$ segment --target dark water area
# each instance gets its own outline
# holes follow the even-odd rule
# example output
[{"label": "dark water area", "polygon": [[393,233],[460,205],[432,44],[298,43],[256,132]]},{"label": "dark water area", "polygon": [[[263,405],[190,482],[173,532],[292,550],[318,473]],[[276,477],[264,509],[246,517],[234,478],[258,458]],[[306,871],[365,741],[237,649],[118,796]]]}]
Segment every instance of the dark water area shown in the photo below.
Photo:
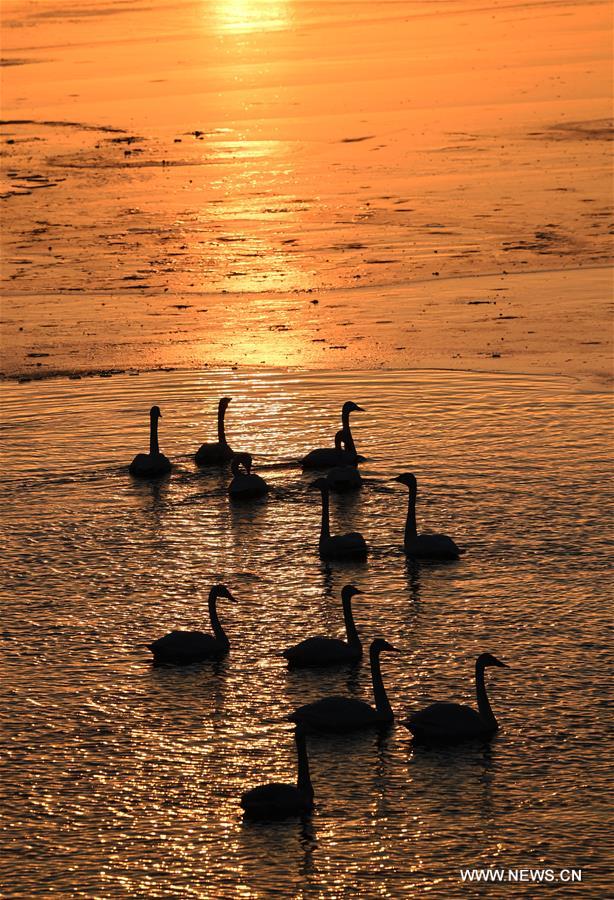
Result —
[{"label": "dark water area", "polygon": [[[607,632],[611,600],[612,496],[609,463],[611,424],[608,398],[570,380],[441,372],[246,372],[216,371],[3,385],[2,573],[1,729],[5,737],[0,790],[4,812],[0,869],[5,897],[167,898],[500,896],[509,885],[465,885],[459,875],[464,867],[583,869],[581,885],[550,884],[549,895],[607,895]],[[348,581],[365,591],[353,601],[356,622],[364,642],[381,635],[402,651],[382,656],[384,680],[397,718],[438,699],[475,704],[472,666],[478,653],[489,650],[511,667],[487,673],[489,696],[502,728],[492,742],[445,749],[417,748],[399,722],[386,734],[308,738],[316,807],[309,821],[245,824],[238,804],[241,792],[268,780],[295,780],[295,752],[288,712],[329,692],[372,700],[368,665],[321,672],[288,672],[279,652],[306,635],[343,633],[339,593]],[[318,557],[319,497],[296,462],[309,448],[330,444],[347,398],[366,408],[352,419],[365,483],[362,492],[332,502],[333,532],[360,530],[372,550],[366,563],[322,563]],[[227,583],[238,602],[218,606],[232,646],[223,662],[177,669],[152,668],[146,644],[175,628],[208,628],[206,601],[211,583]],[[248,450],[272,489],[266,500],[239,506],[228,503],[229,471],[197,472],[191,456],[203,440],[214,440],[216,400],[231,395],[226,431],[234,450]],[[417,474],[419,528],[449,533],[468,550],[458,563],[411,565],[401,550],[407,491],[391,479],[404,470]],[[176,464],[170,479],[156,485],[131,481],[126,464],[147,445],[148,409],[155,402],[161,406],[160,447]],[[513,896],[536,897],[536,886],[516,883]]]}]

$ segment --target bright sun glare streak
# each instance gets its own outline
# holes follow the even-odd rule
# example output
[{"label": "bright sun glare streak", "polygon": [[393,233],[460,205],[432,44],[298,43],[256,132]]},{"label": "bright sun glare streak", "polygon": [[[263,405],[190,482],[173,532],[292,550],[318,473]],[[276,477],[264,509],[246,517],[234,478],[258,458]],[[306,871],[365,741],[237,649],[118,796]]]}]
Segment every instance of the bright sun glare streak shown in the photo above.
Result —
[{"label": "bright sun glare streak", "polygon": [[212,4],[219,31],[236,34],[284,30],[290,26],[289,0],[218,0]]}]

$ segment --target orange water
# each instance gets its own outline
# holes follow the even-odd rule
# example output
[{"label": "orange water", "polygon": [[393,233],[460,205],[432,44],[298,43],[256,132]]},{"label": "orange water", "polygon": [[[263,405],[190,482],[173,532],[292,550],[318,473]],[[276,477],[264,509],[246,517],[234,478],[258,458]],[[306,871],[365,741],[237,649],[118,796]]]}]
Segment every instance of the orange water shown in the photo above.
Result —
[{"label": "orange water", "polygon": [[[12,373],[37,366],[44,371],[183,363],[298,365],[364,365],[426,366],[436,337],[421,329],[434,310],[429,285],[460,277],[496,276],[488,292],[513,290],[515,318],[538,312],[504,347],[515,355],[562,342],[563,323],[554,317],[541,329],[543,284],[514,282],[526,273],[597,268],[611,259],[612,189],[608,140],[611,136],[611,10],[609,2],[389,2],[310,0],[151,0],[146,4],[109,0],[18,1],[4,4],[2,39],[4,66],[0,144],[4,307],[0,325]],[[436,365],[453,365],[466,332],[502,330],[463,316],[437,355]],[[485,299],[482,283],[453,282],[453,300]],[[572,281],[594,310],[610,287]],[[487,336],[464,368],[490,357],[497,336]],[[454,326],[460,311],[446,308],[441,327]],[[245,328],[256,330],[261,356],[245,338]],[[391,336],[386,319],[403,325]],[[402,287],[382,303],[382,291]]]}]

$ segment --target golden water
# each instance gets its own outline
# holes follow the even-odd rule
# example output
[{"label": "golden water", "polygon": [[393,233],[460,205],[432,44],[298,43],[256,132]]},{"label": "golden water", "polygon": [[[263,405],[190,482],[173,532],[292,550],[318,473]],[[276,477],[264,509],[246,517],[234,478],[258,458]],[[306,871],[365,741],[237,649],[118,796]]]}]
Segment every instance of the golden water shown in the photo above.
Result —
[{"label": "golden water", "polygon": [[[606,625],[609,602],[608,404],[604,395],[585,392],[573,380],[433,372],[235,372],[229,370],[3,385],[3,501],[2,730],[7,738],[0,792],[6,802],[0,862],[6,896],[120,897],[466,897],[458,872],[464,866],[582,867],[587,896],[606,895]],[[397,715],[440,698],[474,703],[472,673],[475,654],[488,649],[511,666],[488,676],[490,695],[502,729],[490,746],[418,751],[400,724],[385,736],[309,739],[316,805],[311,822],[243,825],[238,800],[242,791],[264,781],[295,778],[294,748],[286,715],[301,703],[335,691],[370,699],[368,669],[288,674],[278,652],[311,633],[341,634],[339,590],[349,580],[365,591],[353,604],[364,640],[383,635],[403,652],[383,657],[384,679]],[[324,565],[316,554],[320,502],[296,463],[302,452],[330,441],[346,398],[367,409],[353,417],[366,485],[359,496],[333,501],[333,529],[362,531],[372,550],[367,564]],[[219,606],[233,647],[225,662],[182,669],[152,669],[145,644],[175,627],[206,627],[206,591],[217,580],[228,584],[238,603]],[[227,500],[228,472],[197,472],[190,456],[203,440],[214,438],[216,401],[232,395],[226,426],[232,447],[249,450],[272,489],[267,501],[236,507]],[[419,477],[419,523],[451,534],[468,550],[460,563],[411,567],[400,550],[407,492],[390,479],[408,469]],[[147,448],[148,408],[162,406],[161,448],[177,464],[170,479],[158,486],[133,482],[125,469],[133,454]],[[514,896],[535,896],[535,887],[516,885]]]}]

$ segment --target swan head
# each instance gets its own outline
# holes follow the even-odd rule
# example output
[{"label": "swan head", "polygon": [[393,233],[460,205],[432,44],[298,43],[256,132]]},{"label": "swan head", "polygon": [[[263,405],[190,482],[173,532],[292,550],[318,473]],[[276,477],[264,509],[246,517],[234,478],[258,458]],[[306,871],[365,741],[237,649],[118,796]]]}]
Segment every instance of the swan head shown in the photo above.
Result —
[{"label": "swan head", "polygon": [[507,667],[507,665],[498,659],[493,655],[489,653],[483,653],[477,658],[476,666],[483,668],[490,667]]},{"label": "swan head", "polygon": [[351,401],[344,402],[342,409],[342,414],[349,415],[351,412],[360,411],[360,412],[365,411],[362,407]]},{"label": "swan head", "polygon": [[156,405],[151,407],[150,412],[150,417],[153,419],[158,419],[162,417],[162,415],[159,406]]},{"label": "swan head", "polygon": [[310,489],[318,490],[329,492],[329,484],[326,478],[320,477],[310,484]]},{"label": "swan head", "polygon": [[232,458],[231,465],[231,470],[234,476],[240,475],[240,466],[243,466],[247,475],[251,474],[252,460],[252,455],[246,452],[239,453],[235,453]]},{"label": "swan head", "polygon": [[400,652],[399,650],[384,639],[380,638],[373,640],[370,646],[370,653],[378,654],[384,651],[396,652]]},{"label": "swan head", "polygon": [[211,592],[211,596],[217,598],[223,597],[231,601],[236,602],[234,597],[226,586],[222,584],[217,584],[212,587]]},{"label": "swan head", "polygon": [[220,399],[219,404],[219,408],[222,410],[226,410],[231,401],[232,398],[226,397],[224,397]]},{"label": "swan head", "polygon": [[335,435],[334,443],[335,449],[339,451],[343,449],[343,445],[346,440],[345,433],[345,429],[340,429]]},{"label": "swan head", "polygon": [[417,479],[413,473],[404,473],[397,476],[394,481],[398,482],[408,487],[412,492],[417,492]]},{"label": "swan head", "polygon": [[347,584],[342,588],[341,595],[343,601],[349,601],[354,596],[358,594],[362,594],[363,592],[355,586],[351,584]]}]

